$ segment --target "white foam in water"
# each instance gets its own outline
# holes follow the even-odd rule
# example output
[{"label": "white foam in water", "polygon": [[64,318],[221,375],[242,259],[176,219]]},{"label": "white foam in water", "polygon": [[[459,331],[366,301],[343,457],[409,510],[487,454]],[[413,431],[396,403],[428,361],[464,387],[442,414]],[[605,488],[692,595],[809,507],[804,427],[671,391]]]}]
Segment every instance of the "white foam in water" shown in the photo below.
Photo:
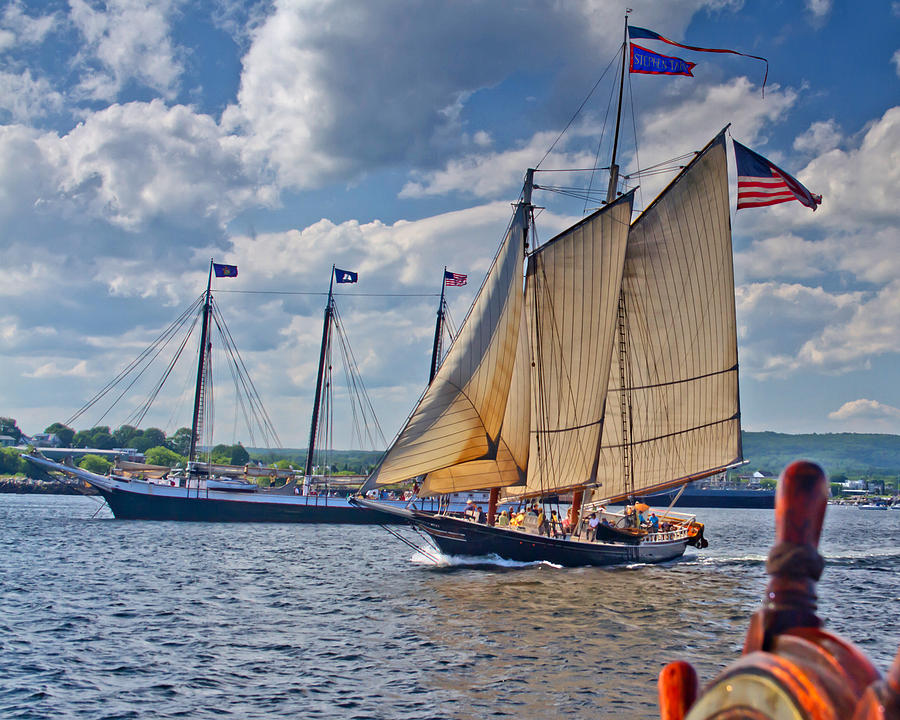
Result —
[{"label": "white foam in water", "polygon": [[539,566],[543,565],[560,569],[563,566],[545,561],[514,561],[501,558],[494,554],[483,556],[462,556],[446,555],[433,547],[419,549],[410,559],[412,563],[441,567],[458,567],[491,565],[510,568]]}]

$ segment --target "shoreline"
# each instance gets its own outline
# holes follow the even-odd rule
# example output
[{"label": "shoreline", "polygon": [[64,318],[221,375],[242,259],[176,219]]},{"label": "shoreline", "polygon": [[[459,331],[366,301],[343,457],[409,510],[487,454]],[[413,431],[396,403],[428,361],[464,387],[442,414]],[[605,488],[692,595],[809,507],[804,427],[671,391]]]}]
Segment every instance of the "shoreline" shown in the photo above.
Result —
[{"label": "shoreline", "polygon": [[46,481],[14,476],[0,476],[0,494],[42,494],[65,495],[98,495],[95,490],[80,484],[57,480]]}]

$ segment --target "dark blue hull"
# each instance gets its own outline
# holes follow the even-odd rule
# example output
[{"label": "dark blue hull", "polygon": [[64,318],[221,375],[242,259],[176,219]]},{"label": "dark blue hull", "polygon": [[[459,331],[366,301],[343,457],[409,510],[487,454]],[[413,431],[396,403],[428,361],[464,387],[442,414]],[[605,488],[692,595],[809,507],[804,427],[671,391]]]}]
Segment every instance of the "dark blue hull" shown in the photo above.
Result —
[{"label": "dark blue hull", "polygon": [[323,496],[301,496],[278,502],[251,501],[238,498],[225,500],[202,497],[177,497],[141,494],[115,489],[97,487],[117,519],[208,522],[319,523],[344,524],[402,524],[406,521],[398,516],[372,509],[351,506],[345,498],[327,498]]},{"label": "dark blue hull", "polygon": [[[775,509],[775,490],[736,490],[714,489],[696,489],[688,488],[676,502],[675,507],[704,508],[768,509]],[[677,490],[642,497],[649,504],[656,505],[667,504],[676,496]]]}]

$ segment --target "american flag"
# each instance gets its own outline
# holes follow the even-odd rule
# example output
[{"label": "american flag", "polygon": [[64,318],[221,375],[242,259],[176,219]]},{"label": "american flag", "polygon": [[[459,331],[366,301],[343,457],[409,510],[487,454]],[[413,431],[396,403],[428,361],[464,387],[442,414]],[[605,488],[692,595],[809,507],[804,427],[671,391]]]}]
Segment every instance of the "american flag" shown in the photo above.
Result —
[{"label": "american flag", "polygon": [[735,141],[734,146],[738,178],[738,198],[737,209],[767,206],[797,200],[814,211],[822,201],[822,196],[814,194],[793,177],[750,149]]},{"label": "american flag", "polygon": [[465,274],[454,273],[445,270],[444,277],[444,282],[445,286],[465,286],[467,283],[467,275]]}]

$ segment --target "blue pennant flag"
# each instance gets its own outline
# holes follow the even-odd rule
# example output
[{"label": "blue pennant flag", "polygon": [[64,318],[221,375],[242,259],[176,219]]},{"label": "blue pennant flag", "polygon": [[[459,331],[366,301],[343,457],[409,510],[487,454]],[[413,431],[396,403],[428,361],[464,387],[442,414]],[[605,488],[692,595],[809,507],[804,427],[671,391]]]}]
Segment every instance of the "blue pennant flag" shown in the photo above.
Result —
[{"label": "blue pennant flag", "polygon": [[356,283],[358,280],[358,273],[335,268],[335,279],[337,283]]},{"label": "blue pennant flag", "polygon": [[630,73],[677,75],[693,76],[692,70],[696,64],[676,57],[659,54],[637,45],[630,43]]},{"label": "blue pennant flag", "polygon": [[238,273],[238,269],[236,265],[232,265],[213,263],[213,269],[216,277],[237,277]]}]

